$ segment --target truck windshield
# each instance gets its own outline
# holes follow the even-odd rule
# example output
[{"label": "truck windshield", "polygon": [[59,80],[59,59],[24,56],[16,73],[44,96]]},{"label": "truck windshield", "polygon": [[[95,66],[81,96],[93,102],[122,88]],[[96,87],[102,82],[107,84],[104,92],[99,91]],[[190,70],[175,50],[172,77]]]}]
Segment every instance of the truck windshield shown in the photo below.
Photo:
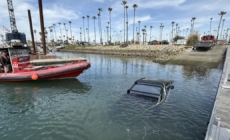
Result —
[{"label": "truck windshield", "polygon": [[132,91],[144,92],[149,93],[160,94],[162,89],[163,88],[156,86],[158,87],[153,86],[145,85],[138,84],[140,85],[137,84],[133,86],[131,90],[131,91],[134,90]]}]

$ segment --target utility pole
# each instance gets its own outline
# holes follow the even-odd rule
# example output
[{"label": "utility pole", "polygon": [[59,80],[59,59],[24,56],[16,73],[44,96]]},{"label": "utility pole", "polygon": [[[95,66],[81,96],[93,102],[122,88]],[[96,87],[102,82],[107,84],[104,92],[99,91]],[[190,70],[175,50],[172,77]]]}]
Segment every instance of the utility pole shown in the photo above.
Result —
[{"label": "utility pole", "polygon": [[210,18],[210,34],[213,34],[211,33],[211,29],[212,19],[214,18]]},{"label": "utility pole", "polygon": [[43,51],[44,55],[46,55],[46,46],[45,35],[45,31],[43,30],[45,30],[44,26],[44,22],[43,11],[42,0],[38,0],[39,10],[40,15],[40,19],[41,31],[42,37]]},{"label": "utility pole", "polygon": [[36,54],[36,51],[35,44],[33,31],[32,20],[30,10],[28,10],[28,15],[30,27],[31,34],[32,42],[33,49],[33,53]]}]

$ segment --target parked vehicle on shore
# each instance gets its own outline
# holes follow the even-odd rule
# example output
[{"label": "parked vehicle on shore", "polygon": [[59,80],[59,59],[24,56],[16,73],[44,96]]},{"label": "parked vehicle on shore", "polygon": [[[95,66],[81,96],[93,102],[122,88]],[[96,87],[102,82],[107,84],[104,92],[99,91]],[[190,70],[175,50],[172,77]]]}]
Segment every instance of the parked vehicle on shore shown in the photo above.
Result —
[{"label": "parked vehicle on shore", "polygon": [[159,45],[161,43],[159,41],[155,40],[148,42],[148,45]]},{"label": "parked vehicle on shore", "polygon": [[214,35],[206,35],[201,37],[201,41],[193,46],[193,50],[206,49],[207,50],[213,48],[216,44],[216,40]]}]

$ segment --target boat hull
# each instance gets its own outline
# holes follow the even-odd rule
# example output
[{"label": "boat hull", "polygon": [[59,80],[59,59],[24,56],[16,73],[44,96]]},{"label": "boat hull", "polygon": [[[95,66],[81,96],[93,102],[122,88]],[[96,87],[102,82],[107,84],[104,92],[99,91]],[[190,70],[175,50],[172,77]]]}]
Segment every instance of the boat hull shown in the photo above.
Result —
[{"label": "boat hull", "polygon": [[[53,67],[47,66],[49,67],[42,67],[42,68],[38,70],[26,71],[14,73],[0,73],[0,82],[14,82],[25,81],[38,80],[51,79],[60,78],[75,77],[79,75],[84,72],[84,71],[90,67],[90,63],[88,62],[81,62],[77,63],[73,63],[64,65],[63,66]],[[35,80],[33,77],[34,75],[36,78]]]}]

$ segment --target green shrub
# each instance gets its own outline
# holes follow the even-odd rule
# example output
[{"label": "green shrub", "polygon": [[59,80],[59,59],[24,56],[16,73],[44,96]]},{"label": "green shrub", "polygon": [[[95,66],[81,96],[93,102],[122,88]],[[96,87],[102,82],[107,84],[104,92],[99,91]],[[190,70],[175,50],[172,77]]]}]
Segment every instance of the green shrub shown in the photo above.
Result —
[{"label": "green shrub", "polygon": [[121,44],[120,47],[123,48],[128,46],[128,44]]},{"label": "green shrub", "polygon": [[184,39],[184,37],[183,36],[179,36],[177,35],[173,38],[174,42],[178,42],[176,41],[180,39]]}]

